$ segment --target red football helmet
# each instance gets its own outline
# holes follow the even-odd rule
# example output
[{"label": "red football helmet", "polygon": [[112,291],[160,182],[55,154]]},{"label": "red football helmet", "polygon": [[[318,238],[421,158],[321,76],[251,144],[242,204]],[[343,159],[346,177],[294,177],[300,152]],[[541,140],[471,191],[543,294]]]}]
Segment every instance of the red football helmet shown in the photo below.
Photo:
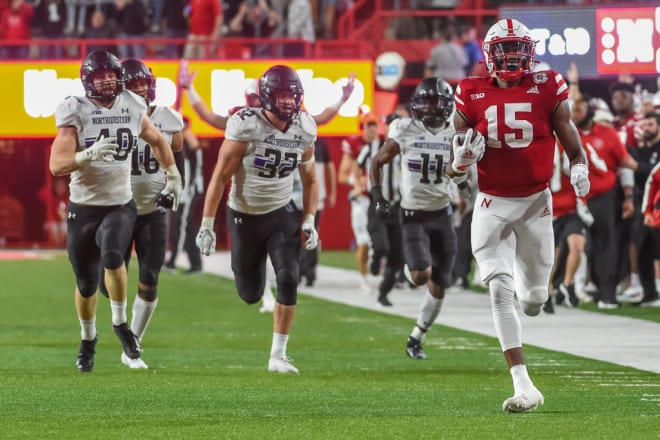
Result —
[{"label": "red football helmet", "polygon": [[534,55],[536,42],[532,40],[530,30],[518,20],[507,18],[497,22],[487,31],[482,47],[488,71],[505,81],[516,81],[531,71],[534,60]]}]

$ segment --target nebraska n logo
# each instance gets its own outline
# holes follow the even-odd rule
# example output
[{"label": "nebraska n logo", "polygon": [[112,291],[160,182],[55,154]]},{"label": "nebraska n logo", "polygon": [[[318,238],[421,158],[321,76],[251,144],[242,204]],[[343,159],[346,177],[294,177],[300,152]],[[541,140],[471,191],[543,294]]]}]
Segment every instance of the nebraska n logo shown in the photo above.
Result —
[{"label": "nebraska n logo", "polygon": [[489,208],[492,201],[492,199],[483,198],[481,203],[481,207]]}]

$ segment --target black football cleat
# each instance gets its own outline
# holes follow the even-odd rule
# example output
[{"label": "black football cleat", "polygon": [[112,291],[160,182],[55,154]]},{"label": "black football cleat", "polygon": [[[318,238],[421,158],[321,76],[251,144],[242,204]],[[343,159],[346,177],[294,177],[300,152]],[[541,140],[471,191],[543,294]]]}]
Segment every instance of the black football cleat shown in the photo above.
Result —
[{"label": "black football cleat", "polygon": [[543,311],[546,313],[551,314],[555,314],[554,307],[552,300],[552,296],[549,296],[548,300],[546,302],[543,306]]},{"label": "black football cleat", "polygon": [[76,363],[76,366],[79,372],[91,372],[94,366],[94,361],[95,347],[97,343],[98,339],[98,333],[94,340],[81,340],[80,347]]},{"label": "black football cleat", "polygon": [[562,295],[568,299],[568,305],[572,307],[578,307],[580,302],[575,290],[574,284],[566,285],[562,282],[559,287],[558,292],[562,293]]},{"label": "black football cleat", "polygon": [[421,341],[417,339],[410,336],[407,342],[406,353],[410,358],[415,359],[422,360],[427,358],[423,350],[422,346]]},{"label": "black football cleat", "polygon": [[379,294],[379,295],[377,300],[380,305],[384,307],[390,307],[393,305],[389,300],[387,296],[387,294]]},{"label": "black football cleat", "polygon": [[124,353],[131,359],[136,359],[141,356],[142,352],[137,336],[130,330],[127,323],[123,323],[119,325],[113,325],[114,332],[118,337],[122,345]]}]

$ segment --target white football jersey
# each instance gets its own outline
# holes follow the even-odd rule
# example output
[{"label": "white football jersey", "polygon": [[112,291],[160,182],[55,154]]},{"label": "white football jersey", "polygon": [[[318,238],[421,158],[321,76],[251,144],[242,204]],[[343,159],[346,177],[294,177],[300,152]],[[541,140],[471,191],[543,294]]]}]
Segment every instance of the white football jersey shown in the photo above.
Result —
[{"label": "white football jersey", "polygon": [[402,208],[413,210],[434,211],[446,207],[450,202],[449,189],[450,179],[444,174],[444,168],[450,159],[451,145],[451,139],[456,130],[450,122],[435,133],[426,128],[420,120],[408,118],[394,120],[389,129],[389,137],[401,147],[401,180],[400,187]]},{"label": "white football jersey", "polygon": [[307,112],[302,111],[294,118],[286,132],[281,132],[270,124],[260,108],[244,108],[229,118],[225,134],[226,139],[244,142],[248,144],[242,164],[232,178],[232,184],[228,204],[233,210],[248,214],[264,214],[285,206],[292,199],[293,181],[293,171],[300,165],[302,154],[315,143],[317,130],[316,124]]},{"label": "white football jersey", "polygon": [[72,172],[70,182],[70,200],[74,203],[97,206],[123,205],[129,202],[132,196],[130,180],[131,166],[130,157],[131,151],[137,146],[142,120],[146,114],[147,108],[144,99],[128,91],[124,91],[116,97],[111,108],[99,107],[85,97],[68,97],[56,108],[55,117],[57,127],[71,126],[76,128],[78,136],[77,151],[82,151],[102,137],[116,137],[121,150],[115,155],[116,161],[111,163],[99,161],[95,161]]},{"label": "white football jersey", "polygon": [[[138,215],[144,215],[156,211],[158,207],[155,202],[166,184],[165,173],[151,152],[151,147],[144,140],[139,139],[137,148],[133,150],[132,159],[131,185],[134,199],[137,206]],[[171,146],[173,135],[183,129],[183,120],[181,115],[171,108],[162,106],[155,106],[150,118],[166,139]]]}]

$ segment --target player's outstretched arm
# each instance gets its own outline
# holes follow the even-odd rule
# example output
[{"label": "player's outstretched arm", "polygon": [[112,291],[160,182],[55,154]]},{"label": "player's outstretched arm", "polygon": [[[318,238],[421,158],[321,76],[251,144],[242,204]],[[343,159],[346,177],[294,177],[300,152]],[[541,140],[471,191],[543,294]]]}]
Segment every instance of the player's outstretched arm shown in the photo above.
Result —
[{"label": "player's outstretched arm", "polygon": [[198,116],[210,125],[219,129],[225,130],[228,118],[214,113],[207,106],[196,91],[193,82],[198,70],[190,72],[187,60],[181,60],[178,75],[178,84],[180,88],[186,92],[189,101]]},{"label": "player's outstretched arm", "polygon": [[312,117],[318,126],[323,125],[331,121],[338,113],[342,105],[346,103],[350,97],[354,89],[355,74],[350,72],[347,83],[342,88],[342,95],[339,101],[331,106],[327,107],[318,115]]},{"label": "player's outstretched arm", "polygon": [[571,119],[568,101],[564,100],[558,104],[553,116],[553,129],[564,149],[570,161],[570,180],[578,197],[583,197],[587,195],[590,189],[589,172],[587,162],[578,131]]},{"label": "player's outstretched arm", "polygon": [[304,152],[301,159],[302,161],[299,170],[300,175],[303,188],[303,219],[310,215],[314,217],[316,213],[319,196],[319,185],[316,170],[314,155],[314,147],[312,146]]},{"label": "player's outstretched arm", "polygon": [[215,218],[216,213],[227,184],[238,170],[241,165],[243,157],[247,148],[247,143],[244,142],[225,139],[219,151],[219,155],[210,181],[207,189],[206,194],[203,212],[203,217]]}]

